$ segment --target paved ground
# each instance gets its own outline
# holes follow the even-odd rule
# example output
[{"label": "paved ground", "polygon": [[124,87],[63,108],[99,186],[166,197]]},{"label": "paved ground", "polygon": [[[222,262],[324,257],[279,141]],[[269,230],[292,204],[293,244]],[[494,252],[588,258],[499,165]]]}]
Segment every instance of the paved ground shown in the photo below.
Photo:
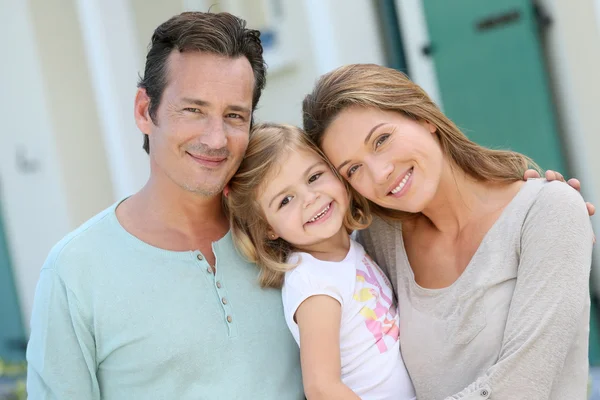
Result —
[{"label": "paved ground", "polygon": [[591,387],[591,394],[589,400],[600,400],[600,367],[593,367],[595,368],[590,368],[590,374],[592,378]]}]

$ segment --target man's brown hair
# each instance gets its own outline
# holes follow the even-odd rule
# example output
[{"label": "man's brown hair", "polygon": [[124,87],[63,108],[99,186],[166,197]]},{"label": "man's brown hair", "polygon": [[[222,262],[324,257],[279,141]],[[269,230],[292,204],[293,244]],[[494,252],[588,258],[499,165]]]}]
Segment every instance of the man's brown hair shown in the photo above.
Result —
[{"label": "man's brown hair", "polygon": [[[150,100],[149,114],[154,124],[158,124],[156,116],[163,92],[167,84],[168,68],[168,58],[172,51],[186,52],[193,51],[204,52],[232,58],[246,57],[251,65],[255,80],[252,104],[253,111],[259,100],[266,83],[266,65],[263,58],[263,51],[259,31],[246,28],[246,21],[228,13],[185,12],[171,18],[162,24],[154,31],[146,58],[144,74],[138,83],[138,87],[145,89]],[[144,135],[143,149],[149,154],[149,143],[148,136]]]}]

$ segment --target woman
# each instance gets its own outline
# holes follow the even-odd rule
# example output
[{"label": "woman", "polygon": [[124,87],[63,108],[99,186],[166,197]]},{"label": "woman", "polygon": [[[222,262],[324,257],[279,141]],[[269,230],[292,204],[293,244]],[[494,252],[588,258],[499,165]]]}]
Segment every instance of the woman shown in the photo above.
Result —
[{"label": "woman", "polygon": [[303,103],[305,129],[357,194],[368,199],[376,218],[370,228],[358,235],[366,249],[389,274],[397,295],[400,314],[400,341],[404,359],[419,399],[583,399],[586,395],[588,372],[589,291],[588,286],[593,236],[585,205],[578,193],[563,183],[538,180],[522,181],[523,173],[533,162],[519,153],[486,149],[470,141],[434,104],[422,90],[397,71],[374,65],[350,65],[338,69],[322,77]]}]

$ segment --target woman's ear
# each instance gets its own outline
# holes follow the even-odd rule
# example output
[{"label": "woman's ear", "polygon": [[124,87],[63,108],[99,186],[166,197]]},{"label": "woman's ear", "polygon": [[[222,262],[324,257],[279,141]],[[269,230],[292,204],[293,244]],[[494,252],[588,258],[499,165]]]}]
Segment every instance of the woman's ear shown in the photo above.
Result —
[{"label": "woman's ear", "polygon": [[428,121],[425,120],[423,121],[426,127],[432,134],[437,132],[437,126],[432,123]]}]

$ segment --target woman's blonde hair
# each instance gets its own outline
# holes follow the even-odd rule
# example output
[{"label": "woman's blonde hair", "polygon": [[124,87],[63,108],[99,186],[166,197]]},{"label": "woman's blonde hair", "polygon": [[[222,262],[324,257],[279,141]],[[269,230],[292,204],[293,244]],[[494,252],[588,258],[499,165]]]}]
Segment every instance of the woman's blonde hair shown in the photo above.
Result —
[{"label": "woman's blonde hair", "polygon": [[[226,207],[229,213],[233,240],[238,251],[249,261],[257,264],[260,269],[259,281],[262,287],[281,287],[283,283],[284,273],[293,267],[285,262],[294,249],[292,245],[280,238],[272,240],[268,237],[269,226],[257,199],[266,181],[271,178],[284,161],[290,151],[311,151],[324,160],[337,176],[337,173],[322,152],[301,129],[291,125],[275,124],[259,124],[252,129],[246,154],[237,172],[229,183],[229,192],[226,199]],[[350,204],[344,220],[344,225],[348,231],[365,228],[370,222],[370,215],[368,211],[368,203],[362,197],[357,200],[349,195]],[[338,179],[348,186],[338,175]]]},{"label": "woman's blonde hair", "polygon": [[[429,122],[437,128],[437,135],[444,155],[455,165],[471,177],[479,181],[510,182],[522,180],[525,170],[530,166],[539,170],[536,164],[525,155],[511,151],[488,149],[469,140],[451,120],[443,114],[428,96],[423,89],[408,79],[406,75],[396,70],[373,64],[354,64],[338,68],[322,76],[311,93],[303,100],[303,124],[305,130],[313,142],[320,146],[327,128],[340,112],[350,107],[362,107],[397,112],[411,119]],[[379,216],[403,219],[415,215],[383,208],[369,201],[370,210]],[[361,195],[352,190],[355,198]]]}]

